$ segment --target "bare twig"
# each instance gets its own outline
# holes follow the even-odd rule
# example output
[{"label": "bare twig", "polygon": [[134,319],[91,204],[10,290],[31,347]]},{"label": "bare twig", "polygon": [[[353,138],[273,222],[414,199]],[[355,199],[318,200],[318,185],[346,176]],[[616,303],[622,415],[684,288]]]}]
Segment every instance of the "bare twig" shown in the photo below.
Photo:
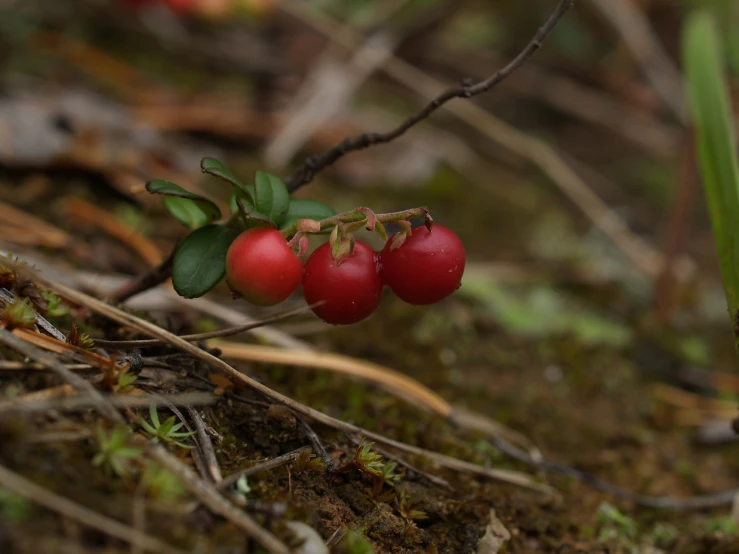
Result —
[{"label": "bare twig", "polygon": [[265,471],[269,471],[277,468],[296,460],[301,455],[306,452],[310,452],[313,447],[304,446],[281,456],[272,459],[257,465],[246,468],[228,476],[215,486],[222,490],[234,485],[241,477],[247,477]]},{"label": "bare twig", "polygon": [[[19,361],[4,360],[0,360],[0,371],[48,371],[48,367],[36,362],[37,363],[31,363]],[[66,368],[71,371],[81,371],[97,369],[88,364],[65,364]]]},{"label": "bare twig", "polygon": [[[301,306],[301,307],[260,320],[237,326],[204,333],[181,335],[180,338],[190,342],[196,342],[216,338],[232,336],[276,322],[282,321],[297,314],[309,310],[311,306]],[[97,345],[106,347],[127,348],[138,348],[163,344],[165,342],[157,339],[149,339],[118,341],[99,339],[94,339]]]},{"label": "bare twig", "polygon": [[147,453],[156,461],[180,478],[187,489],[213,512],[222,516],[259,542],[270,554],[290,554],[290,549],[274,535],[259,525],[255,520],[222,497],[214,486],[201,479],[177,458],[160,445],[141,441]]},{"label": "bare twig", "polygon": [[206,430],[204,421],[198,412],[193,408],[188,406],[187,409],[190,416],[194,422],[197,433],[198,441],[206,463],[209,475],[216,484],[222,481],[222,477],[220,467],[210,438]]},{"label": "bare twig", "polygon": [[76,521],[108,535],[151,552],[157,552],[165,554],[186,554],[181,550],[173,547],[157,539],[82,506],[52,492],[30,481],[18,474],[0,465],[0,485],[9,491],[27,498],[46,508],[56,512],[62,516]]},{"label": "bare twig", "polygon": [[432,100],[420,111],[406,120],[396,128],[386,133],[366,133],[345,139],[340,143],[319,156],[312,156],[291,176],[286,181],[289,190],[293,191],[310,182],[318,172],[331,165],[348,153],[378,144],[384,144],[392,141],[429,116],[447,102],[455,98],[470,98],[490,90],[519,68],[539,49],[545,39],[568,10],[572,7],[574,0],[561,0],[555,10],[529,43],[510,63],[490,77],[475,84],[464,82],[459,86],[449,89]]},{"label": "bare twig", "polygon": [[94,405],[100,410],[101,414],[113,421],[122,422],[123,418],[93,385],[78,375],[71,371],[62,363],[53,356],[15,336],[9,331],[5,329],[0,329],[0,342],[27,357],[32,359],[56,373],[68,383],[74,387],[81,393],[94,401]]},{"label": "bare twig", "polygon": [[[87,394],[78,396],[46,399],[30,399],[26,401],[11,400],[0,402],[0,417],[6,413],[34,413],[52,410],[63,412],[68,412],[84,410],[98,406],[100,400],[92,395]],[[201,405],[213,403],[218,399],[207,392],[191,392],[164,396],[155,395],[139,396],[128,395],[100,396],[108,405],[119,408],[141,408],[151,406],[190,405]]]},{"label": "bare twig", "polygon": [[294,415],[303,428],[305,436],[310,442],[316,455],[324,462],[326,470],[331,475],[335,470],[335,464],[321,442],[318,436],[312,428],[303,418],[296,414]]}]

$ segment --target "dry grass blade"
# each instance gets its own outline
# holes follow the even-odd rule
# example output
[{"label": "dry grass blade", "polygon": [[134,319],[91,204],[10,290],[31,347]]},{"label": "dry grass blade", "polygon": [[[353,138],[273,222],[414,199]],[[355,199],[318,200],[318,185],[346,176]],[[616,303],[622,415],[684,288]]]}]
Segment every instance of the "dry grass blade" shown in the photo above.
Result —
[{"label": "dry grass blade", "polygon": [[51,355],[28,343],[5,329],[0,329],[0,342],[10,348],[37,362],[58,374],[68,383],[73,386],[84,395],[94,399],[96,406],[104,416],[114,421],[123,421],[122,416],[108,403],[100,392],[90,383],[70,370],[62,363]]},{"label": "dry grass blade", "polygon": [[344,432],[363,435],[371,440],[391,446],[399,450],[427,457],[443,467],[474,474],[518,485],[549,494],[556,495],[556,491],[550,487],[534,481],[529,475],[520,472],[490,469],[454,458],[402,443],[327,415],[273,390],[259,382],[243,374],[224,361],[153,324],[73,289],[53,282],[34,272],[33,277],[38,281],[96,312],[122,325],[128,326],[150,336],[158,338],[235,378],[264,395],[315,421]]},{"label": "dry grass blade", "polygon": [[223,357],[236,360],[307,367],[333,371],[358,378],[375,384],[398,396],[405,398],[415,405],[431,411],[445,418],[452,413],[453,407],[443,398],[417,381],[403,374],[370,362],[336,354],[310,351],[294,351],[259,345],[232,343],[221,341],[211,341],[211,345],[221,350]]},{"label": "dry grass blade", "polygon": [[[0,417],[7,412],[12,414],[46,412],[52,410],[64,412],[77,411],[97,407],[99,400],[88,395],[40,398],[27,396],[21,398],[0,402]],[[185,405],[189,406],[210,404],[216,401],[215,397],[207,393],[197,392],[168,395],[157,395],[135,396],[130,395],[104,396],[103,400],[110,405],[119,408],[141,408],[153,406]]]},{"label": "dry grass blade", "polygon": [[0,465],[0,486],[11,492],[27,498],[48,509],[56,512],[63,516],[145,550],[165,554],[185,554],[185,552],[128,526],[111,519],[56,494],[30,481],[18,474]]}]

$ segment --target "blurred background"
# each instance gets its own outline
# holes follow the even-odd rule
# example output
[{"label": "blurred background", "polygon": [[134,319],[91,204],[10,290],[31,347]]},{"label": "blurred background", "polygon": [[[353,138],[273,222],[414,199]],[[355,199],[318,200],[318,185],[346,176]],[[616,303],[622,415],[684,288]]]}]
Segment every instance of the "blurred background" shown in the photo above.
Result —
[{"label": "blurred background", "polygon": [[[590,471],[629,490],[661,495],[704,494],[735,485],[739,467],[731,421],[736,414],[739,386],[732,332],[694,153],[680,60],[682,23],[692,9],[712,3],[719,16],[735,107],[739,72],[739,3],[727,0],[578,0],[533,58],[498,87],[471,100],[455,99],[391,144],[349,154],[298,191],[295,197],[319,199],[341,212],[362,205],[384,213],[426,204],[437,222],[455,229],[467,248],[468,268],[459,293],[433,308],[412,308],[389,296],[371,319],[348,328],[332,328],[306,315],[278,328],[326,349],[383,363],[413,376],[454,403],[479,410],[527,435],[552,459]],[[187,233],[142,186],[151,178],[166,179],[226,203],[230,190],[199,171],[202,156],[215,156],[247,180],[260,168],[286,178],[310,155],[321,153],[348,136],[393,128],[449,86],[490,76],[523,48],[557,4],[552,0],[4,0],[0,5],[0,248],[59,261],[81,270],[120,277],[137,275],[159,262]],[[728,505],[713,511],[676,514],[624,505],[626,524],[602,507],[608,496],[576,481],[555,477],[554,484],[565,492],[565,504],[553,509],[517,491],[479,490],[481,497],[497,499],[498,516],[515,533],[510,552],[637,552],[646,545],[668,552],[737,552],[737,526]],[[411,409],[356,384],[317,374],[297,376],[277,369],[264,374],[269,382],[312,406],[406,439],[497,467],[520,467],[487,444],[461,445],[431,415],[406,429],[399,422],[420,417]],[[209,325],[183,309],[164,318],[173,330]],[[349,406],[336,406],[335,388],[340,386]],[[210,297],[229,303],[227,290],[218,288]]]}]

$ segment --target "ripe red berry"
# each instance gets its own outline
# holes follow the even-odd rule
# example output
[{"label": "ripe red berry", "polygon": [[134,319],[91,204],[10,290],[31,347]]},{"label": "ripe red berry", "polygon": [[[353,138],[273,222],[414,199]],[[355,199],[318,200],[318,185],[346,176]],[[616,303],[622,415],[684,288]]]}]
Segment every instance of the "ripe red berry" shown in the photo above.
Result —
[{"label": "ripe red berry", "polygon": [[460,286],[465,264],[465,250],[458,236],[446,227],[435,225],[430,233],[426,227],[416,227],[399,248],[391,249],[392,239],[388,240],[386,246],[380,254],[381,272],[384,283],[390,287],[398,297],[410,304],[419,305],[433,304],[449,296]]},{"label": "ripe red berry", "polygon": [[321,305],[312,308],[315,314],[326,322],[334,324],[351,324],[366,318],[377,308],[380,302],[383,284],[379,274],[376,253],[367,245],[357,241],[350,257],[337,264],[332,255],[330,244],[326,243],[316,249],[305,264],[302,283],[304,297],[308,304],[324,301]]},{"label": "ripe red berry", "polygon": [[277,304],[288,298],[299,286],[302,274],[302,266],[296,254],[291,250],[282,234],[275,229],[260,227],[247,230],[237,237],[230,246],[226,256],[226,272],[229,285],[250,303],[262,306],[269,306]]}]

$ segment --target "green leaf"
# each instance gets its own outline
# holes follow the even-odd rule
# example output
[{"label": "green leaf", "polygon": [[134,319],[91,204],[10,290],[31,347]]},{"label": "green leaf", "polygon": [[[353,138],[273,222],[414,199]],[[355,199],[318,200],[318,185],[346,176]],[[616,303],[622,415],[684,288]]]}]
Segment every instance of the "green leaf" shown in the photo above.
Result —
[{"label": "green leaf", "polygon": [[255,177],[255,193],[256,191],[255,206],[257,211],[265,215],[271,220],[278,224],[282,222],[287,214],[290,202],[290,197],[286,187],[281,179],[273,175],[261,171],[257,171]]},{"label": "green leaf", "polygon": [[162,180],[151,180],[146,185],[146,190],[153,194],[160,194],[165,196],[164,203],[170,213],[180,222],[192,229],[198,228],[221,217],[221,213],[217,205],[205,197],[192,193],[173,183]]},{"label": "green leaf", "polygon": [[193,232],[184,239],[178,246],[174,256],[172,272],[172,280],[175,291],[181,296],[188,298],[197,298],[211,290],[225,276],[225,259],[227,251],[231,243],[238,235],[240,231],[221,225],[208,225]]},{"label": "green leaf", "polygon": [[[300,219],[310,219],[318,221],[337,214],[330,206],[317,201],[305,199],[291,199],[286,216],[280,227],[283,229],[288,227]],[[324,232],[330,232],[330,228]]]},{"label": "green leaf", "polygon": [[[737,159],[736,139],[733,132],[733,118],[730,106],[718,29],[709,10],[701,10],[692,14],[686,21],[683,38],[683,52],[690,104],[695,130],[697,156],[708,202],[709,213],[712,223],[729,310],[733,327],[739,323],[739,163]],[[739,336],[735,341],[739,349]]]},{"label": "green leaf", "polygon": [[249,197],[252,193],[249,192],[249,187],[236,177],[223,163],[216,159],[211,157],[204,157],[201,161],[201,168],[202,172],[215,176],[230,183],[242,192],[245,196]]}]

